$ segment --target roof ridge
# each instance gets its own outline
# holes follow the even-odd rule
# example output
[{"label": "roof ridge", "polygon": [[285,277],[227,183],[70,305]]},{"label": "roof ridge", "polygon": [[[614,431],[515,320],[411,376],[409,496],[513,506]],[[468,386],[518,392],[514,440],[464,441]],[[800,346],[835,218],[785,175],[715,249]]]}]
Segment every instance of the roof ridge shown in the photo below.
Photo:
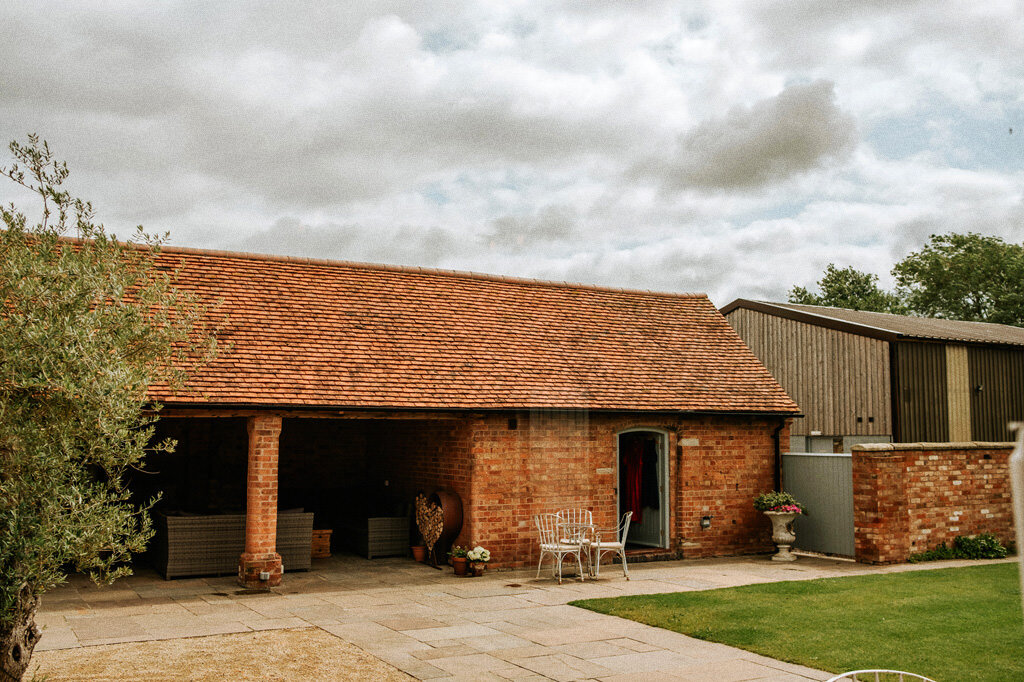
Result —
[{"label": "roof ridge", "polygon": [[786,302],[779,302],[740,298],[733,301],[719,310],[726,315],[739,308],[742,308],[870,337],[886,339],[891,341],[901,339],[935,341],[950,343],[974,343],[1020,347],[1024,345],[1023,328],[1012,325],[990,322],[909,315]]},{"label": "roof ridge", "polygon": [[[234,251],[163,245],[159,248],[161,253],[174,253],[275,262],[292,263],[418,274],[437,275],[469,279],[571,289],[616,293],[652,295],[671,298],[694,299],[708,299],[708,295],[704,293],[670,292],[606,286],[566,281],[559,281],[438,268],[433,268],[317,258]],[[130,245],[141,249],[147,246],[132,243]]]}]

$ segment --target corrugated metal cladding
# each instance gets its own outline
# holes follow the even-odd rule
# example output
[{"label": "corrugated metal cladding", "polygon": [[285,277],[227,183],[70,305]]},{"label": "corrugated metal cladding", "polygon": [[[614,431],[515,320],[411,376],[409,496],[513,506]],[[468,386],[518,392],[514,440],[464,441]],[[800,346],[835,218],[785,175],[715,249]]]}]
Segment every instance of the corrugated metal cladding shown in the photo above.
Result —
[{"label": "corrugated metal cladding", "polygon": [[810,435],[810,431],[819,431],[824,435],[892,435],[890,407],[890,387],[888,342],[842,332],[737,307],[727,315],[728,321],[789,395],[796,401],[805,417],[794,421],[791,435]]},{"label": "corrugated metal cladding", "polygon": [[796,526],[796,547],[804,550],[848,556],[854,556],[854,514],[852,468],[852,458],[850,454],[835,455],[785,453],[783,457],[783,488],[803,503],[809,514],[799,517]]},{"label": "corrugated metal cladding", "polygon": [[1024,421],[1024,350],[1016,350],[972,347],[967,350],[971,391],[972,439],[979,441],[1009,441],[1014,439],[1006,424],[1013,421]]},{"label": "corrugated metal cladding", "polygon": [[948,440],[949,426],[945,345],[936,343],[917,343],[897,342],[895,351],[896,359],[896,378],[899,384],[899,395],[895,402],[897,431],[893,439],[899,442],[944,442]]}]

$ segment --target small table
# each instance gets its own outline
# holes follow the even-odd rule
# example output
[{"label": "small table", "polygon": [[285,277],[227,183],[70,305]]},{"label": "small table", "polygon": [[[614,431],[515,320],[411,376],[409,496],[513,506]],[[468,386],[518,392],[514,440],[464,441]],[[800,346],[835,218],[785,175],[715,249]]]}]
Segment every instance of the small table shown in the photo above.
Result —
[{"label": "small table", "polygon": [[575,522],[563,521],[558,524],[560,543],[580,546],[581,551],[585,550],[587,561],[587,567],[588,575],[593,576],[595,575],[591,551],[596,535],[596,528],[593,522]]}]

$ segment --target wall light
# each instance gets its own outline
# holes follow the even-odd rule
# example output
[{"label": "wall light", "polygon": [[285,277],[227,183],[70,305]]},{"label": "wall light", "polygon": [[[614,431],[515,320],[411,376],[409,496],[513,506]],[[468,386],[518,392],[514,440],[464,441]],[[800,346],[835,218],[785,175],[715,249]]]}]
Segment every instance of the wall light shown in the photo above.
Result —
[{"label": "wall light", "polygon": [[700,526],[702,529],[706,529],[710,528],[711,524],[712,515],[706,515],[701,518],[700,522]]}]

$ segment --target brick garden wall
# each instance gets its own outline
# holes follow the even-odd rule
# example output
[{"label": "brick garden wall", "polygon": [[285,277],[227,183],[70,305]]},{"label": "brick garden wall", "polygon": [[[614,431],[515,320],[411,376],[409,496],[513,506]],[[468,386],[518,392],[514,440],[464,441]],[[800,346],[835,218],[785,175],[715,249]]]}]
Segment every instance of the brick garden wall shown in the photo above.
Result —
[{"label": "brick garden wall", "polygon": [[855,550],[857,560],[866,563],[885,564],[905,561],[911,554],[931,549],[958,536],[989,532],[995,534],[1005,544],[1013,540],[1012,497],[1009,480],[1008,460],[1013,446],[1009,443],[920,443],[916,444],[874,444],[853,446],[853,484],[855,519]]}]

